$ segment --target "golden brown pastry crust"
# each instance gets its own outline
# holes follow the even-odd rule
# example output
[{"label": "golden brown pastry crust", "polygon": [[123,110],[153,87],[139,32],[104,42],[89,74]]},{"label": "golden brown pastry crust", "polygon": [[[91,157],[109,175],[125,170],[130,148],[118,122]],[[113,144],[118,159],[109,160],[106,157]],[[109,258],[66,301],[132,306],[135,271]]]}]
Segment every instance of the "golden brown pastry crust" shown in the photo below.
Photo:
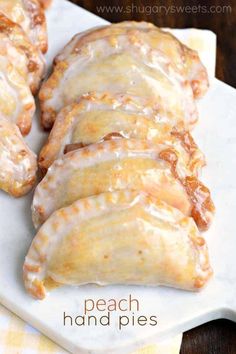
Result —
[{"label": "golden brown pastry crust", "polygon": [[79,200],[67,207],[56,211],[52,215],[39,230],[32,243],[25,260],[23,271],[25,287],[30,294],[38,299],[44,299],[48,288],[48,284],[57,286],[65,284],[70,285],[79,285],[94,283],[101,285],[113,284],[164,285],[190,290],[198,290],[206,284],[212,273],[205,241],[200,235],[192,218],[188,218],[176,209],[151,196],[139,191],[124,190],[119,192],[107,193]]},{"label": "golden brown pastry crust", "polygon": [[110,100],[106,97],[95,95],[92,97],[85,97],[78,102],[65,107],[59,112],[47,142],[40,152],[39,159],[39,165],[44,174],[52,163],[59,158],[65,153],[85,146],[105,140],[112,139],[119,137],[148,140],[155,144],[159,144],[163,143],[177,150],[184,160],[189,169],[196,176],[205,164],[205,159],[189,132],[174,132],[171,125],[160,121],[155,116],[155,112],[149,108],[144,109],[142,114],[136,111],[130,100],[129,106],[124,102],[110,97]]},{"label": "golden brown pastry crust", "polygon": [[15,64],[20,54],[16,48],[9,42],[2,41],[0,48],[0,93],[1,91],[0,100],[0,115],[12,122],[16,123],[23,135],[28,134],[31,128],[32,118],[35,111],[35,102],[27,82],[27,75],[25,62],[20,62],[16,68]]},{"label": "golden brown pastry crust", "polygon": [[[78,53],[86,43],[95,41],[100,38],[109,37],[115,42],[116,41],[115,37],[126,32],[133,36],[133,42],[137,41],[140,32],[144,32],[150,35],[150,43],[153,48],[159,47],[159,42],[157,38],[157,33],[162,34],[163,38],[162,40],[161,52],[164,51],[167,56],[172,57],[176,56],[176,52],[175,48],[178,47],[178,54],[182,56],[180,60],[184,62],[187,78],[190,82],[195,98],[200,98],[205,94],[209,86],[207,71],[201,62],[197,52],[187,47],[178,40],[170,33],[160,29],[151,23],[145,22],[126,21],[89,30],[75,36],[63,50],[62,52],[57,55],[54,61],[55,65],[61,61],[65,61],[69,53]],[[156,37],[152,34],[156,32]],[[113,38],[109,36],[114,36]]]},{"label": "golden brown pastry crust", "polygon": [[187,215],[192,215],[200,229],[205,230],[209,227],[214,211],[214,206],[209,191],[197,178],[192,176],[179,153],[168,145],[157,145],[146,141],[126,139],[116,139],[96,144],[68,153],[54,162],[41,182],[35,190],[32,209],[35,226],[43,223],[53,211],[70,204],[77,199],[104,192],[127,188],[136,189],[141,189],[161,199],[180,210]]},{"label": "golden brown pastry crust", "polygon": [[46,53],[48,48],[47,29],[46,20],[43,8],[37,0],[0,0],[0,11],[14,22],[18,23],[23,29],[29,37],[32,43],[44,53]]},{"label": "golden brown pastry crust", "polygon": [[27,66],[28,78],[28,82],[30,86],[32,93],[35,94],[38,90],[45,71],[45,63],[43,57],[41,53],[31,42],[26,34],[21,27],[21,26],[7,18],[3,13],[0,13],[0,32],[1,40],[9,39],[16,48],[25,54]]},{"label": "golden brown pastry crust", "polygon": [[24,141],[16,125],[1,117],[0,118],[0,164],[1,168],[0,175],[0,188],[14,197],[21,197],[31,190],[36,180],[37,163],[36,156],[29,148]]},{"label": "golden brown pastry crust", "polygon": [[71,103],[81,95],[95,91],[115,94],[128,92],[143,98],[148,95],[153,105],[159,105],[159,117],[176,120],[176,124],[188,129],[197,121],[197,113],[193,95],[197,97],[203,94],[208,86],[207,74],[196,53],[186,48],[176,39],[171,35],[152,26],[147,29],[138,26],[133,28],[123,25],[112,25],[107,27],[90,31],[77,35],[64,49],[62,53],[57,56],[53,73],[43,85],[39,94],[42,112],[42,124],[45,129],[50,129],[59,110],[65,105]]}]

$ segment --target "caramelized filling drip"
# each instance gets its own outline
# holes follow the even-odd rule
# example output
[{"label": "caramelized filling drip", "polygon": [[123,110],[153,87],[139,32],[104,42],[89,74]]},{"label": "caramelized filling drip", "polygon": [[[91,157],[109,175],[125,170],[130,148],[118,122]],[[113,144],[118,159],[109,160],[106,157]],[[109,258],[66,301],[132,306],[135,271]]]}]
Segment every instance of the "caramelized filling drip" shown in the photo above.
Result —
[{"label": "caramelized filling drip", "polygon": [[211,219],[211,214],[214,212],[215,208],[208,188],[194,176],[187,176],[183,182],[188,194],[193,202],[192,216],[197,223],[200,230],[204,231],[208,229],[210,225]]},{"label": "caramelized filling drip", "polygon": [[[81,143],[74,143],[72,144],[68,144],[65,146],[64,153],[65,154],[72,151],[82,148],[88,145]],[[118,138],[123,138],[125,137],[121,134],[117,132],[112,132],[103,137],[103,139],[99,142],[101,142]]]},{"label": "caramelized filling drip", "polygon": [[75,143],[73,144],[68,144],[65,146],[64,153],[65,154],[72,151],[85,147],[85,145],[81,143]]},{"label": "caramelized filling drip", "polygon": [[113,132],[108,134],[104,137],[103,137],[102,141],[105,141],[118,138],[124,138],[124,137],[121,133],[115,132]]},{"label": "caramelized filling drip", "polygon": [[180,140],[182,145],[186,152],[187,152],[191,155],[195,152],[198,147],[194,141],[192,136],[191,135],[188,131],[182,132],[176,131],[172,131],[172,133],[171,134],[176,137]]},{"label": "caramelized filling drip", "polygon": [[173,175],[179,180],[184,187],[189,197],[193,204],[191,215],[195,221],[201,231],[205,231],[209,228],[211,221],[211,216],[215,209],[209,190],[203,183],[199,181],[197,177],[193,176],[187,176],[184,178],[180,177],[177,172],[177,168],[178,157],[176,153],[173,149],[169,148],[170,149],[163,150],[159,155],[160,158],[170,163]]}]

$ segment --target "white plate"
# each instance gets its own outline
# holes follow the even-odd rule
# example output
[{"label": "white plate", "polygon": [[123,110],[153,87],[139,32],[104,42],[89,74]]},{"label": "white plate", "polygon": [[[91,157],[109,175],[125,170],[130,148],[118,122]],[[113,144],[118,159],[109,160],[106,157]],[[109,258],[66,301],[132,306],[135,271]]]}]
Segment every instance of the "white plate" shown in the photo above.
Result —
[{"label": "white plate", "polygon": [[[214,80],[209,91],[203,100],[199,103],[200,121],[194,133],[197,141],[207,157],[208,165],[204,172],[203,180],[211,188],[217,211],[213,225],[209,232],[205,235],[209,244],[212,265],[215,272],[214,278],[206,289],[199,293],[194,293],[159,287],[159,288],[116,286],[101,288],[94,286],[86,286],[77,288],[65,287],[54,291],[42,302],[34,300],[26,294],[22,281],[22,266],[24,258],[35,232],[31,222],[30,206],[32,195],[16,200],[0,192],[0,302],[56,342],[70,351],[78,353],[127,353],[140,346],[156,342],[160,338],[173,335],[213,319],[224,317],[232,320],[236,320],[236,282],[236,229],[235,225],[236,213],[236,130],[235,109],[236,91],[218,80]],[[140,327],[136,326],[127,326],[121,331],[117,329],[117,313],[112,316],[112,325],[108,327],[99,326],[91,327],[63,326],[63,311],[72,316],[81,315],[83,311],[83,302],[85,298],[120,299],[131,294],[140,301],[140,308],[139,315],[158,315],[158,325],[153,327],[149,326]],[[49,63],[63,45],[77,32],[93,26],[105,23],[105,21],[77,7],[61,0],[55,0],[53,7],[48,13],[50,46],[48,57]],[[46,136],[40,129],[36,122],[32,132],[27,140],[37,152]],[[132,312],[127,315],[132,316]]]}]

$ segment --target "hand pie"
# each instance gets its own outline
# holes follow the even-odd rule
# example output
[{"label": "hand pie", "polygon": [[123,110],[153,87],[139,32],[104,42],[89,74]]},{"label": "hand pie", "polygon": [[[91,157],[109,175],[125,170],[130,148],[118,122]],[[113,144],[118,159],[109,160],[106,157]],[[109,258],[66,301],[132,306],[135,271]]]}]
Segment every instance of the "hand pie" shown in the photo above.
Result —
[{"label": "hand pie", "polygon": [[47,36],[46,21],[43,9],[38,1],[39,0],[0,0],[0,12],[2,13],[14,22],[20,25],[29,37],[32,43],[44,53],[47,51],[48,45]]},{"label": "hand pie", "polygon": [[[81,95],[92,92],[103,92],[115,95],[120,94],[125,94],[142,98],[148,97],[152,105],[158,107],[158,114],[161,119],[174,122],[177,129],[190,129],[196,121],[198,116],[196,108],[192,86],[192,82],[198,82],[198,69],[193,73],[190,80],[185,58],[187,51],[183,49],[183,45],[171,35],[155,28],[149,32],[136,28],[110,27],[103,29],[98,29],[94,32],[87,31],[84,36],[79,34],[78,41],[73,40],[74,45],[69,44],[69,48],[66,47],[63,53],[57,58],[53,73],[47,81],[43,84],[39,95],[42,112],[42,124],[45,129],[49,129],[53,124],[56,115],[62,107],[77,100]],[[207,81],[207,73],[198,58],[198,62],[205,74],[205,80]],[[102,30],[106,32],[102,38]],[[108,34],[114,32],[119,34]]]},{"label": "hand pie", "polygon": [[121,137],[128,138],[133,138],[143,140],[149,140],[153,143],[159,144],[164,143],[177,150],[184,160],[189,169],[192,173],[197,175],[201,167],[206,163],[203,155],[194,142],[189,132],[171,134],[171,127],[164,122],[160,122],[152,115],[128,112],[127,109],[114,99],[111,104],[106,103],[106,98],[94,102],[93,98],[81,99],[80,102],[72,104],[61,110],[56,119],[53,127],[46,144],[41,151],[39,157],[39,165],[42,171],[46,172],[52,163],[66,152],[111,138]]},{"label": "hand pie", "polygon": [[35,102],[27,83],[24,71],[24,63],[19,63],[18,67],[15,66],[14,59],[17,63],[18,57],[18,53],[14,46],[1,40],[0,45],[0,115],[17,124],[22,134],[24,135],[29,133],[31,126],[31,120],[35,110]]},{"label": "hand pie", "polygon": [[[182,57],[186,71],[187,77],[190,82],[195,98],[202,98],[208,89],[209,85],[208,77],[206,69],[200,60],[198,52],[189,48],[179,41],[172,35],[169,33],[170,37],[172,37],[169,41],[177,41],[179,46],[181,47],[182,53]],[[163,30],[161,30],[151,23],[146,22],[124,21],[125,22],[117,23],[112,25],[114,28],[119,27],[131,28],[135,29],[144,30],[148,32],[155,30],[163,33]],[[163,43],[160,43],[161,47],[161,50],[163,50],[163,46],[166,46],[165,50],[166,50],[167,56],[169,51],[169,54],[171,57],[174,52],[170,52],[172,46],[170,42],[167,41]]]},{"label": "hand pie", "polygon": [[[168,56],[173,57],[177,60],[181,51],[182,52],[181,65],[184,63],[185,68],[188,79],[190,81],[194,96],[196,98],[202,97],[207,90],[209,85],[207,73],[205,68],[201,62],[197,52],[187,47],[176,39],[173,35],[160,29],[151,23],[145,22],[125,21],[123,22],[105,26],[98,27],[75,35],[72,39],[59,55],[55,59],[55,64],[59,62],[67,59],[69,54],[70,55],[77,52],[83,44],[94,41],[98,39],[113,35],[115,36],[129,32],[129,33],[135,37],[139,37],[144,32],[149,35],[149,42],[153,48],[157,48]],[[167,36],[163,36],[164,32]]]},{"label": "hand pie", "polygon": [[14,64],[17,63],[19,69],[19,63],[23,62],[26,71],[27,81],[30,86],[32,93],[36,93],[44,73],[45,65],[43,57],[40,51],[31,43],[26,34],[19,25],[13,22],[4,15],[0,13],[0,40],[6,42],[10,41],[17,51],[17,57],[14,58]]},{"label": "hand pie", "polygon": [[54,162],[41,182],[37,187],[35,191],[32,208],[33,212],[33,220],[36,227],[41,224],[56,210],[70,204],[78,199],[108,191],[120,190],[128,188],[142,190],[151,194],[179,209],[186,215],[192,215],[200,229],[207,229],[211,220],[214,209],[209,190],[191,175],[177,151],[166,145],[152,144],[146,141],[125,139],[109,140],[70,152]]},{"label": "hand pie", "polygon": [[20,197],[27,193],[34,185],[36,178],[37,163],[36,156],[27,146],[22,137],[17,126],[4,118],[0,117],[0,189],[1,189],[15,197]]},{"label": "hand pie", "polygon": [[117,284],[152,285],[164,285],[189,290],[198,290],[203,287],[211,276],[212,272],[209,262],[207,247],[204,240],[200,235],[193,219],[185,216],[178,210],[151,196],[138,191],[125,191],[106,193],[76,201],[75,203],[52,214],[38,232],[32,243],[25,260],[23,271],[25,286],[28,292],[37,299],[43,299],[46,295],[47,289],[62,285],[81,285],[91,283],[102,285]]}]

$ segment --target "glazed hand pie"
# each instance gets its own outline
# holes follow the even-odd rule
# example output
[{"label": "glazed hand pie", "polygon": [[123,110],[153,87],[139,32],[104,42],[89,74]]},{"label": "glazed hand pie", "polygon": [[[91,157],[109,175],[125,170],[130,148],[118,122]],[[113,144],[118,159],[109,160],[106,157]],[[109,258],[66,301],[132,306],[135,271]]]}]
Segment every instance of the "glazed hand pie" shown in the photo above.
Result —
[{"label": "glazed hand pie", "polygon": [[15,197],[19,197],[27,193],[34,185],[36,178],[37,163],[36,156],[27,146],[22,137],[16,125],[1,117],[0,118],[0,189],[1,189]]},{"label": "glazed hand pie", "polygon": [[[24,63],[18,61],[19,55],[18,51],[10,42],[0,41],[0,115],[17,124],[20,130],[23,135],[28,134],[30,130],[32,117],[35,111],[35,102],[27,82]],[[19,62],[17,67],[15,66],[15,62]]]},{"label": "glazed hand pie", "polygon": [[[149,98],[152,106],[157,106],[159,118],[167,121],[174,121],[176,129],[190,129],[195,123],[198,116],[194,99],[194,94],[201,91],[198,84],[200,76],[206,88],[208,84],[206,71],[199,60],[196,53],[187,49],[171,35],[155,28],[148,31],[137,28],[116,27],[112,25],[104,29],[98,29],[94,32],[88,31],[83,35],[79,34],[64,50],[62,54],[56,59],[53,73],[43,85],[39,95],[42,112],[42,124],[45,129],[51,128],[57,114],[62,107],[75,101],[82,95],[92,92],[103,92],[115,95],[122,94],[144,98]],[[191,61],[189,54],[194,58],[195,70],[189,70]]]},{"label": "glazed hand pie", "polygon": [[179,209],[186,215],[192,215],[200,229],[207,229],[211,220],[214,209],[209,190],[196,179],[198,178],[192,176],[178,152],[167,145],[152,144],[146,141],[123,139],[109,140],[70,152],[54,162],[41,182],[36,188],[32,206],[34,223],[36,227],[41,224],[56,210],[70,204],[78,199],[108,191],[118,190],[127,188],[141,190],[148,192],[171,205]]},{"label": "glazed hand pie", "polygon": [[153,197],[140,192],[126,190],[117,192],[103,194],[79,200],[66,208],[55,211],[40,229],[34,239],[26,257],[23,270],[25,286],[28,292],[37,299],[43,299],[46,295],[47,289],[65,284],[70,285],[81,285],[91,283],[102,285],[114,284],[155,285],[165,285],[188,290],[198,290],[205,285],[212,273],[208,257],[208,251],[204,240],[200,235],[193,219],[185,216],[178,210]]},{"label": "glazed hand pie", "polygon": [[44,53],[47,51],[48,45],[47,36],[46,21],[43,9],[38,1],[39,0],[0,0],[0,12],[14,22],[20,25],[25,32],[29,37],[32,43]]},{"label": "glazed hand pie", "polygon": [[190,171],[194,174],[198,174],[198,172],[205,163],[205,158],[194,142],[189,132],[171,132],[172,128],[166,122],[162,122],[157,119],[154,114],[150,114],[144,110],[143,114],[139,113],[134,113],[135,109],[115,99],[89,97],[82,99],[77,103],[72,104],[63,108],[56,118],[55,122],[46,144],[41,151],[39,157],[39,165],[42,171],[47,171],[51,164],[65,153],[90,144],[96,143],[100,141],[119,137],[140,139],[141,140],[149,140],[153,143],[157,144],[164,143],[177,150],[184,160]]},{"label": "glazed hand pie", "polygon": [[[184,64],[187,77],[190,82],[195,98],[203,97],[208,88],[209,84],[206,70],[200,60],[197,52],[187,47],[176,39],[173,35],[160,29],[151,23],[145,22],[126,21],[106,26],[97,27],[75,35],[62,51],[55,59],[55,65],[59,62],[67,59],[69,55],[76,53],[80,49],[83,44],[94,41],[98,39],[113,35],[114,36],[126,33],[134,36],[134,41],[144,34],[142,33],[148,34],[148,37],[146,38],[152,47],[160,50],[161,54],[164,54],[176,60],[180,59],[179,64]],[[179,57],[181,52],[182,58]]]},{"label": "glazed hand pie", "polygon": [[14,60],[12,64],[17,63],[17,67],[19,70],[19,66],[25,66],[21,69],[26,76],[26,80],[31,88],[32,93],[36,93],[39,87],[39,85],[44,74],[45,65],[43,57],[40,51],[31,43],[26,34],[21,27],[17,24],[13,22],[0,12],[0,41],[1,43],[5,42],[6,43],[10,41],[16,53]]}]

